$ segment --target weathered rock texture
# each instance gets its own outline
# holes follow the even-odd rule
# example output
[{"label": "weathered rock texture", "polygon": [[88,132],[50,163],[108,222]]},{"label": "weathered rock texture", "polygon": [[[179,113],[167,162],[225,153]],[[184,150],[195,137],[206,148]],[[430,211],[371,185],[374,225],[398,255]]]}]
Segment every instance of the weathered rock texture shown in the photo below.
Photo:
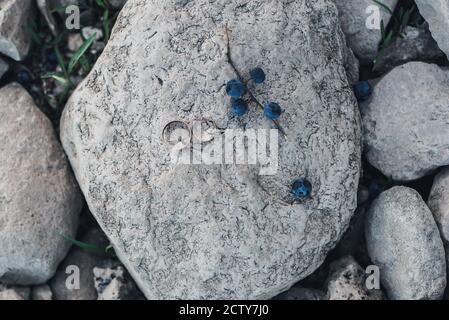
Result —
[{"label": "weathered rock texture", "polygon": [[[373,12],[373,8],[377,10],[376,12],[380,14],[380,19],[384,21],[384,26],[388,25],[391,15],[389,14],[372,0],[333,0],[335,3],[338,9],[340,17],[340,23],[349,45],[356,55],[361,61],[371,61],[376,58],[381,40],[380,24],[371,26],[368,22],[369,28],[367,26],[367,21],[372,19]],[[398,0],[384,0],[383,3],[393,10],[396,6]]]},{"label": "weathered rock texture", "polygon": [[71,245],[62,238],[61,234],[74,237],[76,231],[79,212],[83,204],[82,198],[71,172],[62,148],[55,135],[52,125],[43,113],[39,111],[26,91],[19,84],[12,84],[0,89],[0,281],[8,283],[28,285],[44,283],[51,277]]},{"label": "weathered rock texture", "polygon": [[449,58],[449,35],[447,30],[449,29],[449,0],[415,0],[416,3],[421,14],[424,18],[429,24],[432,34],[433,38],[437,41],[439,46],[446,54]]},{"label": "weathered rock texture", "polygon": [[380,279],[390,299],[399,300],[439,299],[443,295],[446,285],[446,268],[444,247],[436,224],[430,211],[419,194],[415,190],[404,187],[393,187],[380,195],[373,203],[368,213],[366,224],[366,237],[368,252],[374,264],[380,268]]},{"label": "weathered rock texture", "polygon": [[[177,298],[269,298],[284,291],[316,269],[335,245],[348,225],[355,208],[360,165],[360,132],[358,111],[345,74],[343,49],[345,45],[334,6],[325,0],[301,1],[178,1],[127,1],[120,15],[110,42],[89,76],[77,89],[66,106],[61,123],[61,139],[91,210],[114,245],[117,253],[149,299]],[[162,129],[173,120],[213,119],[220,128],[269,128],[273,126],[254,104],[245,119],[239,120],[229,116],[229,97],[225,95],[224,84],[237,76],[227,61],[226,25],[229,29],[232,57],[237,67],[246,76],[251,67],[261,66],[268,76],[266,83],[255,91],[261,101],[276,100],[286,109],[280,121],[288,136],[279,138],[279,169],[274,176],[259,176],[259,166],[233,165],[183,165],[173,163],[170,158],[171,148],[161,140]],[[295,178],[308,176],[314,188],[312,198],[300,203],[290,203],[290,185]]]},{"label": "weathered rock texture", "polygon": [[383,300],[384,296],[381,290],[377,290],[375,289],[369,290],[366,285],[366,275],[363,269],[352,256],[347,256],[334,262],[331,266],[330,275],[327,281],[327,289],[326,300]]},{"label": "weathered rock texture", "polygon": [[34,11],[34,1],[30,0],[0,0],[0,53],[4,54],[16,60],[23,60],[29,52],[31,35],[27,27],[27,23],[29,23],[33,17]]},{"label": "weathered rock texture", "polygon": [[435,177],[434,181],[428,201],[428,205],[434,216],[436,222],[439,228],[441,236],[447,245],[449,243],[449,168],[447,168],[442,171]]},{"label": "weathered rock texture", "polygon": [[362,113],[367,160],[387,176],[400,181],[418,179],[440,167],[449,164],[449,109],[446,104],[449,99],[449,72],[440,68],[436,65],[419,62],[411,62],[394,69],[377,83],[370,101],[362,106]]}]

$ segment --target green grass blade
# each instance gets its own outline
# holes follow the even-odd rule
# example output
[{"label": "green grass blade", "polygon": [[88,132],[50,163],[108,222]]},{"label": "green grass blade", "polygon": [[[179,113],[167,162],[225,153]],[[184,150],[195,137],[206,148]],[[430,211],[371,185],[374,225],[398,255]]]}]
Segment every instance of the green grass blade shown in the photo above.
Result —
[{"label": "green grass blade", "polygon": [[41,78],[44,79],[51,78],[59,82],[64,85],[67,85],[68,83],[68,81],[64,74],[60,73],[49,73],[47,74],[42,76]]},{"label": "green grass blade", "polygon": [[84,250],[95,253],[100,254],[105,254],[106,252],[106,250],[104,248],[91,244],[80,241],[77,240],[69,236],[63,234],[59,234],[63,239]]},{"label": "green grass blade", "polygon": [[393,16],[394,14],[394,12],[385,4],[377,0],[371,0],[380,6],[382,8],[388,13]]},{"label": "green grass blade", "polygon": [[75,67],[81,58],[86,52],[96,39],[96,34],[94,34],[86,40],[83,44],[74,54],[69,63],[68,68],[68,72],[70,75],[73,71]]}]

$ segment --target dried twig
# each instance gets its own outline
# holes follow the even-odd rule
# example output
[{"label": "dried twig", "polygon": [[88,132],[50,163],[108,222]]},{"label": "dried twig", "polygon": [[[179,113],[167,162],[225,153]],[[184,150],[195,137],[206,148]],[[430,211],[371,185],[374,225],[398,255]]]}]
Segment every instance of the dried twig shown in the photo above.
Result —
[{"label": "dried twig", "polygon": [[[228,62],[231,66],[236,74],[239,81],[240,81],[245,84],[245,81],[243,77],[235,65],[231,57],[230,39],[229,35],[229,31],[228,27],[226,27],[226,31],[227,51],[227,58]],[[249,88],[247,86],[247,91],[249,95],[251,101],[253,102],[263,110],[264,110],[264,106],[258,100]],[[286,137],[287,135],[277,120],[272,120],[273,122],[276,126],[279,131]]]}]

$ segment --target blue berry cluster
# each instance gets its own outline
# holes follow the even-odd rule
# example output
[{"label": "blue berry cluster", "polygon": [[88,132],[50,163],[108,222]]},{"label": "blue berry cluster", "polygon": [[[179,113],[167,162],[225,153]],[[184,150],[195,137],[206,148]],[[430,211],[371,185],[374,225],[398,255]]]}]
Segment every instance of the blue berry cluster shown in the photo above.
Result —
[{"label": "blue berry cluster", "polygon": [[[248,91],[245,85],[240,79],[234,79],[229,81],[226,85],[226,92],[231,98],[231,111],[235,116],[240,117],[244,116],[248,111],[248,104],[243,98],[244,94]],[[272,120],[276,120],[282,115],[282,110],[278,103],[272,102],[268,102],[263,105],[264,115],[268,118]],[[250,71],[251,80],[256,84],[260,84],[264,83],[266,79],[266,75],[262,68],[255,68]],[[256,99],[251,95],[252,100]]]}]

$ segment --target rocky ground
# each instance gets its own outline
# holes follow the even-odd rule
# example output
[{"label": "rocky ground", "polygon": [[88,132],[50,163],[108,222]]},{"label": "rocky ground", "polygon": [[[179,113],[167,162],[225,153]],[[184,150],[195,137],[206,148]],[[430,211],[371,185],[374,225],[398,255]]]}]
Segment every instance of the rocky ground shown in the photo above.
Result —
[{"label": "rocky ground", "polygon": [[[449,78],[448,1],[348,0],[274,1],[191,1],[95,0],[0,0],[0,299],[66,300],[215,298],[313,300],[444,299],[447,286],[449,223]],[[235,77],[246,79],[246,68],[261,66],[268,77],[260,89],[247,85],[264,100],[276,99],[284,110],[277,123],[286,134],[280,137],[278,174],[259,177],[257,168],[236,166],[179,166],[169,163],[169,151],[159,135],[167,123],[177,118],[189,122],[202,118],[212,119],[222,129],[271,127],[275,126],[253,107],[241,119],[229,114],[225,83]],[[298,202],[290,201],[290,182],[304,176],[312,185],[311,196]],[[80,9],[80,25],[69,30],[66,23],[74,4]],[[370,27],[377,16],[383,23]]]}]

